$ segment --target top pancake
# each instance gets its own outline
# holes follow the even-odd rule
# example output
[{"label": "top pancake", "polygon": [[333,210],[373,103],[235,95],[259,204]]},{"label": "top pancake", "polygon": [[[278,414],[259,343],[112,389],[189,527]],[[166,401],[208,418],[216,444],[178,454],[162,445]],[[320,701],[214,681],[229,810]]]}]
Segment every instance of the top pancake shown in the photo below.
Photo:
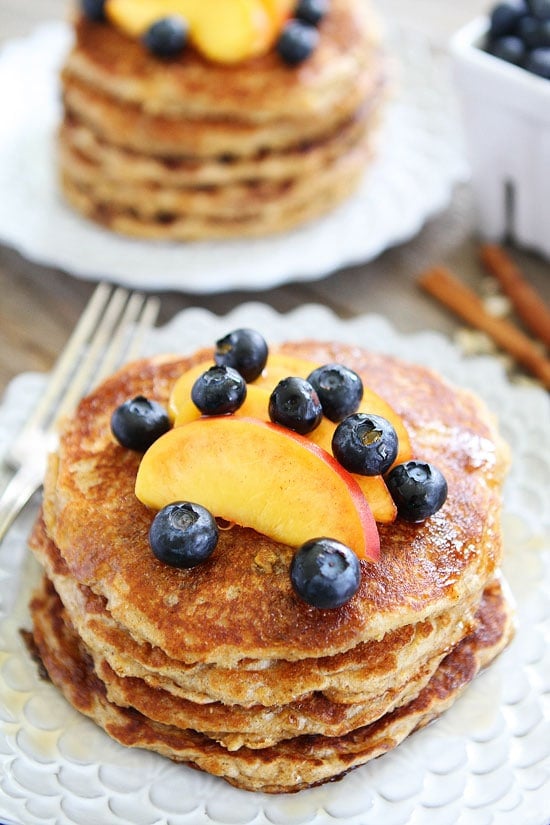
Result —
[{"label": "top pancake", "polygon": [[140,42],[125,35],[114,26],[91,21],[81,14],[76,22],[76,44],[64,70],[68,76],[73,76],[124,102],[140,105],[148,114],[179,116],[207,115],[211,119],[232,117],[260,120],[295,118],[302,120],[332,112],[344,91],[354,87],[354,81],[379,48],[380,35],[374,14],[363,0],[333,0],[330,11],[322,22],[320,42],[313,55],[300,66],[289,68],[272,49],[268,54],[234,65],[220,65],[204,59],[193,49],[186,49],[182,56],[167,64],[150,55]]},{"label": "top pancake", "polygon": [[83,401],[62,435],[58,458],[52,460],[45,486],[45,520],[49,535],[58,547],[72,576],[106,598],[110,612],[135,638],[158,646],[172,658],[185,662],[210,662],[229,667],[243,658],[292,660],[331,655],[448,609],[482,590],[500,562],[500,488],[508,457],[486,409],[469,393],[453,388],[428,370],[348,346],[306,343],[287,345],[282,350],[319,362],[341,361],[359,372],[365,383],[387,399],[405,419],[417,457],[436,463],[448,479],[449,499],[436,515],[417,526],[400,520],[381,529],[381,560],[375,564],[362,562],[362,583],[356,596],[340,609],[323,611],[308,606],[293,593],[288,573],[293,550],[243,527],[222,531],[217,549],[206,563],[191,570],[176,570],[157,561],[150,551],[147,535],[153,514],[134,497],[134,481],[141,456],[115,444],[108,422],[115,406],[139,393],[166,403],[173,381],[192,364],[208,356],[203,350],[191,358],[170,357],[139,362],[121,371]]}]

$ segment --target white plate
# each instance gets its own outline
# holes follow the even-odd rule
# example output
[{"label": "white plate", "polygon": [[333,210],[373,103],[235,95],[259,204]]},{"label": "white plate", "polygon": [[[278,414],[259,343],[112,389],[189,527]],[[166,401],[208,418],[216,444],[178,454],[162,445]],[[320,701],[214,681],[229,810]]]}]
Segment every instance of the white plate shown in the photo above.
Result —
[{"label": "white plate", "polygon": [[[548,825],[550,766],[550,510],[545,506],[550,485],[550,404],[544,391],[511,386],[494,359],[464,359],[442,336],[432,333],[404,337],[395,332],[382,318],[371,316],[343,322],[321,307],[308,306],[283,316],[260,304],[247,304],[222,319],[198,309],[184,311],[167,327],[152,333],[150,352],[181,350],[187,352],[238,326],[256,326],[272,341],[311,336],[353,342],[433,366],[455,382],[479,392],[501,419],[504,434],[514,448],[514,460],[505,493],[506,574],[517,602],[518,630],[514,641],[489,670],[479,676],[452,709],[426,729],[411,736],[394,751],[353,772],[339,782],[289,796],[269,796],[238,791],[220,780],[146,752],[127,750],[110,740],[99,728],[70,708],[53,686],[40,680],[18,634],[18,628],[28,624],[27,598],[36,569],[25,553],[25,538],[37,508],[35,504],[10,533],[0,555],[0,817],[22,825],[303,825]],[[13,382],[0,409],[0,451],[5,447],[30,405],[43,379],[36,375],[23,375]]]},{"label": "white plate", "polygon": [[6,115],[0,121],[0,240],[18,250],[29,259],[87,279],[110,279],[133,287],[158,290],[171,289],[203,294],[232,289],[266,289],[284,282],[317,279],[345,266],[366,262],[390,246],[413,237],[428,218],[448,204],[454,185],[467,176],[454,107],[444,68],[417,35],[402,33],[395,38],[394,51],[402,66],[397,94],[389,108],[379,158],[368,174],[358,195],[327,217],[291,233],[259,240],[179,244],[144,242],[117,236],[77,216],[64,204],[58,192],[55,168],[55,131],[59,118],[58,70],[70,43],[70,30],[62,23],[45,24],[27,39],[8,44],[0,55],[0,111]]}]

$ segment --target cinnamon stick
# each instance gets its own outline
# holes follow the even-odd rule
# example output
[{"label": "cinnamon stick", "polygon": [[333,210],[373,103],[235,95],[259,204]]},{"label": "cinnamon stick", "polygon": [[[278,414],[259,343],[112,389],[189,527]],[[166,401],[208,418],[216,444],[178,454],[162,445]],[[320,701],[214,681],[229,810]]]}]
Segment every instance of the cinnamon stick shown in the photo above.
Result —
[{"label": "cinnamon stick", "polygon": [[491,337],[493,341],[542,382],[546,389],[550,389],[550,361],[541,354],[531,339],[516,328],[512,323],[489,314],[476,294],[443,266],[437,266],[420,275],[419,285],[449,309],[472,326],[484,332]]},{"label": "cinnamon stick", "polygon": [[503,248],[495,244],[483,244],[480,250],[480,259],[485,269],[496,278],[505,293],[511,301],[517,313],[527,328],[531,330],[546,346],[550,348],[550,310],[542,298],[526,280],[521,270]]}]

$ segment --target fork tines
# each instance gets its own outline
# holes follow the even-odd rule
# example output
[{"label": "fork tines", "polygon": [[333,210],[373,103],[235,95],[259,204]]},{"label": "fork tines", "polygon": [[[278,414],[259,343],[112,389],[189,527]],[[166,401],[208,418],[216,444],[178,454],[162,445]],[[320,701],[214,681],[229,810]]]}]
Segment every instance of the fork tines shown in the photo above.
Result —
[{"label": "fork tines", "polygon": [[0,542],[19,513],[33,494],[41,485],[46,467],[47,454],[55,447],[57,423],[72,411],[81,397],[118,366],[134,357],[142,343],[144,333],[154,325],[160,305],[160,300],[101,283],[97,288],[53,370],[45,390],[34,411],[17,436],[4,460],[16,471],[0,496]]},{"label": "fork tines", "polygon": [[118,366],[136,356],[142,343],[145,332],[154,326],[160,306],[159,299],[100,282],[51,373],[47,386],[37,406],[24,426],[23,431],[44,427],[70,413],[84,394],[108,375]]}]

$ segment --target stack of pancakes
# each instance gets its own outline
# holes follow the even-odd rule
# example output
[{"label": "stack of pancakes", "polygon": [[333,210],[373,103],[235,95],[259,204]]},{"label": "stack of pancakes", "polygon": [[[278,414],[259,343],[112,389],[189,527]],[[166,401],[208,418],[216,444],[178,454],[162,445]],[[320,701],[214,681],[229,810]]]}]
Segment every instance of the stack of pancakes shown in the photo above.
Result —
[{"label": "stack of pancakes", "polygon": [[325,611],[307,605],[292,590],[289,573],[293,549],[241,526],[221,531],[218,547],[207,562],[188,571],[170,567],[155,559],[147,541],[153,514],[136,499],[133,488],[141,456],[114,443],[109,423],[113,408],[138,393],[166,404],[173,383],[184,370],[213,353],[202,351],[192,358],[166,357],[141,361],[116,374],[81,403],[74,418],[67,423],[45,481],[43,514],[36,524],[30,544],[46,573],[31,605],[37,651],[51,678],[75,707],[92,718],[120,743],[152,750],[224,778],[238,787],[275,793],[294,791],[329,780],[387,751],[450,706],[472,678],[500,652],[513,634],[510,612],[497,574],[501,556],[499,519],[502,482],[508,455],[485,408],[470,394],[453,388],[428,370],[347,346],[306,342],[283,346],[282,351],[320,363],[339,361],[351,367],[404,418],[416,456],[437,464],[448,480],[449,496],[442,509],[424,522],[380,525],[381,557],[378,563],[361,562],[362,580],[358,593],[342,607]]},{"label": "stack of pancakes", "polygon": [[285,65],[274,49],[267,54],[232,66],[207,61],[189,46],[179,58],[166,62],[148,53],[142,43],[108,23],[94,22],[82,15],[75,21],[76,41],[62,72],[64,115],[59,138],[61,186],[68,200],[77,210],[117,232],[148,238],[183,240],[255,236],[287,230],[329,211],[358,187],[373,148],[386,81],[378,25],[364,0],[332,0],[330,11],[320,25],[320,45],[306,62],[294,68]]}]

